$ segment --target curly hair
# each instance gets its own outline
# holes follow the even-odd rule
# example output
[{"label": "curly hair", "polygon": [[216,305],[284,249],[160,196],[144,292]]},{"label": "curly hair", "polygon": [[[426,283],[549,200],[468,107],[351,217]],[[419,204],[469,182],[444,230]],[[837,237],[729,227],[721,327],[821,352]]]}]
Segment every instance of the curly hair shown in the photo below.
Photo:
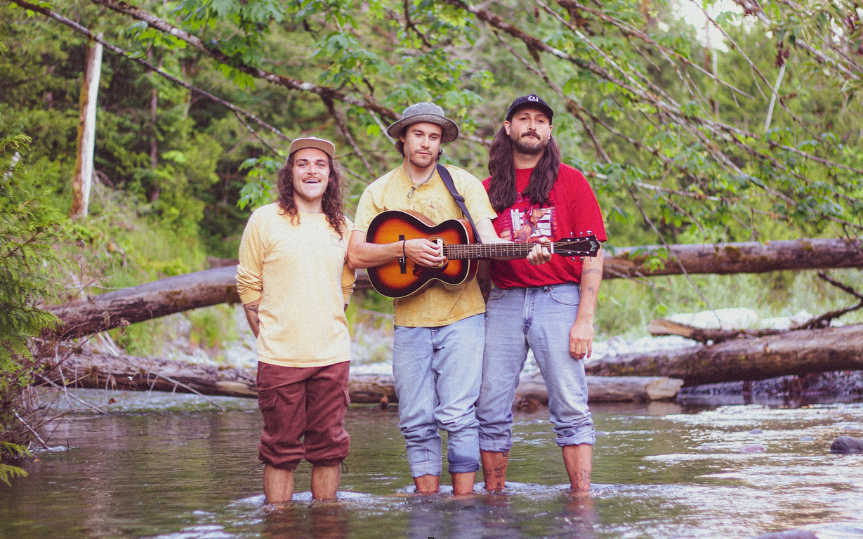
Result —
[{"label": "curly hair", "polygon": [[[514,204],[517,199],[515,170],[513,156],[513,142],[502,126],[495,136],[489,150],[489,160],[488,167],[490,175],[489,198],[494,209],[498,213]],[[532,172],[529,183],[522,196],[529,199],[533,204],[544,205],[547,201],[558,175],[561,162],[560,150],[553,137],[549,136],[548,144],[544,150],[542,156]]]},{"label": "curly hair", "polygon": [[[341,189],[341,174],[334,161],[331,157],[327,156],[329,165],[328,184],[322,199],[322,209],[331,227],[343,238],[344,224],[343,203]],[[277,187],[279,195],[277,202],[284,213],[290,216],[293,223],[298,223],[300,218],[294,199],[293,176],[294,154],[287,159],[285,166],[278,171],[278,180]]]}]

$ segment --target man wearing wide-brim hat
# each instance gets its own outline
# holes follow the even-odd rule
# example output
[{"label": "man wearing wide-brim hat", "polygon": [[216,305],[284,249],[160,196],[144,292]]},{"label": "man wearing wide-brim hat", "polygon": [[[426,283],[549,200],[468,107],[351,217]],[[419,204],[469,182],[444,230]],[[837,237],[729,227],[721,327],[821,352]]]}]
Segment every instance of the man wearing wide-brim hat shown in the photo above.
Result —
[{"label": "man wearing wide-brim hat", "polygon": [[[441,472],[442,441],[438,429],[448,431],[448,470],[451,476],[454,495],[472,493],[476,472],[479,468],[478,429],[474,406],[479,393],[484,335],[485,304],[476,281],[470,280],[458,285],[447,285],[436,281],[414,294],[395,300],[395,322],[393,356],[393,371],[399,404],[400,428],[405,438],[410,469],[418,493],[438,493]],[[359,202],[348,253],[349,264],[355,268],[376,267],[404,257],[419,266],[437,267],[446,262],[438,245],[425,238],[407,239],[391,243],[368,243],[366,234],[373,219],[385,210],[410,210],[424,215],[435,223],[465,217],[436,168],[443,144],[458,139],[459,129],[455,122],[445,116],[443,109],[435,104],[423,102],[408,107],[401,118],[386,129],[403,158],[403,163],[368,186]],[[459,167],[444,165],[475,223],[483,243],[502,243],[490,222],[496,215],[479,180]],[[530,255],[535,263],[543,262],[549,256],[538,249]]]}]

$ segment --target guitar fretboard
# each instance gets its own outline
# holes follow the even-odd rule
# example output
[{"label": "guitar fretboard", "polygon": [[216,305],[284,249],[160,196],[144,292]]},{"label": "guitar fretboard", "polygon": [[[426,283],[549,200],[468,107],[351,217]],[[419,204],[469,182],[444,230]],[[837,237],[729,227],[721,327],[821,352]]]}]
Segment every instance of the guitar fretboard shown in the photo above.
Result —
[{"label": "guitar fretboard", "polygon": [[499,243],[497,244],[469,244],[443,245],[444,255],[449,259],[470,259],[483,258],[506,257],[519,257],[526,258],[532,249],[533,244],[519,243]]}]

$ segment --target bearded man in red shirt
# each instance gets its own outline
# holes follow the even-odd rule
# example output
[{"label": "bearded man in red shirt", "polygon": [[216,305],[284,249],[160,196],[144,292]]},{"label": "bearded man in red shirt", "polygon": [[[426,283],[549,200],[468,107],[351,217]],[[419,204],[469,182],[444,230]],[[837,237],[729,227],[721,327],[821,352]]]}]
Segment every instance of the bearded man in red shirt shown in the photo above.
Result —
[{"label": "bearded man in red shirt", "polygon": [[[590,490],[592,447],[596,437],[587,403],[587,389],[583,360],[591,355],[594,334],[593,321],[602,274],[602,250],[592,258],[554,256],[548,264],[533,266],[522,260],[492,260],[489,274],[495,286],[489,294],[486,315],[486,340],[483,363],[483,377],[477,408],[481,457],[487,491],[504,489],[512,437],[512,403],[528,351],[532,350],[548,388],[550,417],[573,492],[586,492]],[[561,162],[560,150],[552,136],[553,110],[540,98],[532,94],[517,98],[508,109],[507,115],[490,148],[489,177],[484,183],[497,216],[493,223],[500,238],[515,241],[553,241],[570,236],[595,234],[599,241],[606,241],[602,215],[592,189],[581,172]]]}]

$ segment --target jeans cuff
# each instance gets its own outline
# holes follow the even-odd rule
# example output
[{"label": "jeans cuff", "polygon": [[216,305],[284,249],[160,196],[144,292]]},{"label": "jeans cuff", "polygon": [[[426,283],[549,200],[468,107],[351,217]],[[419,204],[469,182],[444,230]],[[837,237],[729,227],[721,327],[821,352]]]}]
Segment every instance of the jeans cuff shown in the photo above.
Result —
[{"label": "jeans cuff", "polygon": [[556,438],[556,442],[559,447],[587,444],[588,445],[595,445],[595,430],[591,428],[572,436]]},{"label": "jeans cuff", "polygon": [[442,465],[439,459],[436,461],[428,461],[416,463],[409,463],[409,465],[412,477],[421,477],[427,475],[440,476],[442,472]]},{"label": "jeans cuff", "polygon": [[448,469],[449,473],[469,473],[478,471],[480,469],[480,465],[479,461],[469,461],[471,462],[448,463]]},{"label": "jeans cuff", "polygon": [[481,451],[496,452],[503,452],[511,450],[512,443],[512,439],[504,440],[485,440],[481,438],[479,442],[479,447]]}]

